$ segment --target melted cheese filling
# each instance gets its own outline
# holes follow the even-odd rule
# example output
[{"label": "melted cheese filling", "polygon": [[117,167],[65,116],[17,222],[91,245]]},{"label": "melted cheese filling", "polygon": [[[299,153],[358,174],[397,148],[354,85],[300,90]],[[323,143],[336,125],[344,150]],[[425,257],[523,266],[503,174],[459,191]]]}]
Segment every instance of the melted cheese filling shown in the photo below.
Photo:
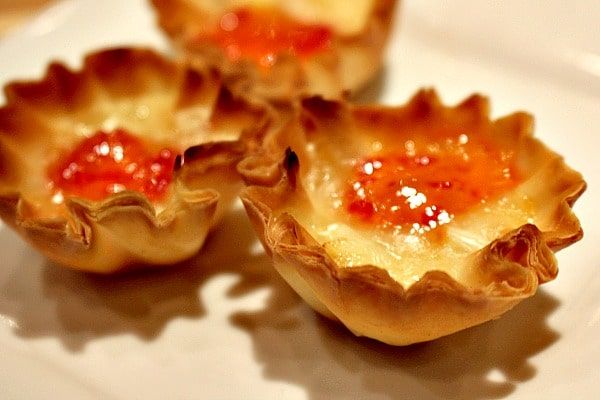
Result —
[{"label": "melted cheese filling", "polygon": [[[212,141],[227,141],[236,140],[254,117],[249,113],[242,110],[229,112],[222,118],[213,117],[214,100],[177,110],[177,105],[180,88],[175,84],[169,87],[158,87],[154,90],[131,98],[116,96],[99,86],[95,88],[91,105],[79,108],[73,113],[68,111],[42,112],[37,113],[39,128],[52,132],[46,140],[48,146],[40,146],[36,143],[28,144],[27,159],[21,160],[29,173],[24,189],[32,203],[32,212],[49,217],[63,214],[65,210],[61,203],[64,199],[53,197],[49,188],[50,183],[47,177],[46,168],[56,162],[57,155],[70,152],[78,143],[100,130],[112,131],[121,128],[133,133],[141,138],[147,137],[166,146],[182,150],[192,146]],[[163,211],[166,203],[161,202],[155,204],[157,212]]]},{"label": "melted cheese filling", "polygon": [[534,222],[531,202],[522,190],[516,191],[495,201],[484,205],[455,219],[446,227],[443,239],[439,240],[422,235],[376,230],[361,229],[348,218],[337,214],[338,218],[330,217],[323,211],[333,206],[314,192],[311,197],[314,209],[309,212],[293,213],[313,236],[340,265],[350,267],[366,265],[374,265],[386,269],[395,280],[407,287],[421,278],[429,270],[440,270],[446,272],[456,280],[468,284],[468,279],[463,273],[471,255],[481,249],[500,236],[524,224]]},{"label": "melted cheese filling", "polygon": [[[329,255],[341,265],[349,267],[368,265],[374,265],[386,269],[391,277],[406,287],[418,281],[427,271],[434,270],[444,271],[462,284],[469,285],[468,269],[473,253],[483,248],[499,237],[527,223],[534,223],[535,205],[528,195],[528,186],[526,181],[500,196],[489,200],[485,200],[467,211],[456,215],[451,222],[438,229],[424,234],[412,233],[405,229],[389,229],[357,223],[344,207],[343,194],[347,177],[339,171],[351,171],[353,162],[351,158],[344,158],[334,146],[318,142],[307,147],[311,168],[303,177],[303,185],[306,189],[313,208],[290,211],[318,242],[322,244]],[[370,148],[368,139],[361,143],[353,143],[358,148]],[[327,160],[343,160],[338,164]],[[329,143],[336,142],[331,137]],[[363,150],[355,154],[365,154]]]},{"label": "melted cheese filling", "polygon": [[356,0],[349,2],[342,0],[194,0],[199,6],[211,12],[218,13],[228,9],[247,6],[254,7],[277,7],[299,21],[309,24],[325,24],[331,27],[338,33],[342,35],[355,35],[361,32],[365,26],[371,14],[375,0]]}]

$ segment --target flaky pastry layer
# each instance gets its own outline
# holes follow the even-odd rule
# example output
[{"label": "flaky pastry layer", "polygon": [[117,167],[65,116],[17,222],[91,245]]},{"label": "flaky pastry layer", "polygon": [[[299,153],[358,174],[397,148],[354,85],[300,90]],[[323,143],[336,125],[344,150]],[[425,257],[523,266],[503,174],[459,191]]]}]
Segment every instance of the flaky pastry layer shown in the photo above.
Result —
[{"label": "flaky pastry layer", "polygon": [[[453,108],[444,106],[433,90],[422,90],[402,107],[356,106],[315,97],[303,99],[284,130],[269,140],[265,152],[244,159],[238,167],[248,185],[241,195],[247,212],[276,268],[294,289],[319,313],[341,322],[357,335],[366,336],[394,345],[401,345],[430,340],[496,318],[536,292],[538,285],[554,279],[558,271],[554,252],[582,238],[582,229],[570,207],[587,187],[580,174],[568,167],[562,158],[533,137],[533,118],[520,112],[492,121],[489,117],[489,105],[486,98],[475,94]],[[339,202],[353,162],[372,152],[374,143],[379,148],[393,148],[418,137],[425,138],[435,130],[449,128],[453,131],[485,136],[502,150],[513,152],[522,178],[518,186],[498,197],[458,215],[442,229],[423,236],[401,233],[354,222]]]},{"label": "flaky pastry layer", "polygon": [[[42,80],[10,83],[5,87],[6,103],[0,110],[0,217],[27,241],[55,262],[81,270],[106,273],[153,265],[168,265],[190,257],[200,249],[209,231],[238,194],[242,184],[234,167],[244,155],[258,145],[271,120],[271,114],[267,106],[233,94],[222,82],[219,71],[200,68],[192,62],[173,62],[150,50],[131,48],[118,48],[96,52],[86,57],[80,70],[74,71],[59,63],[51,64]],[[127,191],[112,195],[100,202],[66,195],[62,202],[54,201],[49,187],[48,168],[60,155],[71,151],[81,140],[99,131],[109,132],[115,129],[124,129],[135,136],[183,153],[176,161],[174,177],[165,198],[155,203],[139,192]]]}]

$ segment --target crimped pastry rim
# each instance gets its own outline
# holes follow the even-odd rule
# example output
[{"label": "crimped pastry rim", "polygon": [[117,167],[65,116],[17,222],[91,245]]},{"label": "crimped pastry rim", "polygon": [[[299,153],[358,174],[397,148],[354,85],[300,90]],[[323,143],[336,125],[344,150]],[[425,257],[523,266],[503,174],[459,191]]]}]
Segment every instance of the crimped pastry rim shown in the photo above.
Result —
[{"label": "crimped pastry rim", "polygon": [[[5,86],[6,102],[0,109],[6,114],[0,129],[0,217],[27,241],[58,264],[93,272],[110,273],[126,269],[173,264],[195,254],[203,243],[208,232],[216,223],[217,206],[231,200],[223,197],[219,188],[188,186],[184,178],[192,169],[195,174],[224,170],[228,175],[236,175],[235,166],[249,150],[260,144],[262,132],[267,129],[272,117],[267,105],[250,98],[241,98],[222,85],[219,71],[212,69],[200,69],[192,62],[168,59],[151,49],[138,47],[118,47],[96,51],[86,56],[81,67],[73,70],[59,62],[50,63],[43,77],[37,80],[11,82]],[[18,186],[24,181],[20,177],[15,184],[10,169],[19,169],[14,165],[13,149],[6,146],[1,136],[29,134],[11,130],[10,112],[20,107],[31,108],[30,102],[42,102],[47,107],[73,107],[88,96],[84,82],[90,74],[105,73],[109,75],[107,81],[114,83],[124,77],[111,77],[111,64],[136,71],[148,68],[150,75],[157,74],[165,76],[174,70],[181,74],[180,102],[194,102],[194,92],[206,90],[197,86],[207,84],[216,94],[215,102],[224,96],[225,101],[242,102],[250,109],[265,112],[256,126],[245,129],[238,140],[204,143],[186,151],[188,156],[185,164],[180,156],[176,161],[175,170],[168,196],[160,205],[150,202],[144,194],[132,191],[125,191],[110,195],[99,202],[73,196],[65,198],[63,215],[45,216],[43,210],[40,215],[31,213],[28,195]],[[94,260],[86,260],[85,254],[108,233],[98,233],[115,225],[113,220],[122,219],[124,224],[127,217],[143,231],[134,234],[158,236],[169,240],[170,230],[181,231],[186,218],[206,226],[190,228],[190,233],[196,235],[193,245],[172,245],[169,251],[180,251],[182,255],[166,255],[154,261],[146,259],[143,250],[125,253],[122,260],[102,262],[101,255],[89,256]],[[135,103],[137,91],[145,88],[130,87],[123,90],[123,95]],[[122,251],[117,242],[108,247],[113,248],[115,253]],[[223,190],[231,185],[224,174]],[[46,131],[50,138],[54,134],[51,127]],[[238,177],[233,184],[241,185]],[[27,112],[44,112],[36,109]]]},{"label": "crimped pastry rim", "polygon": [[[480,288],[469,288],[443,271],[429,270],[415,283],[407,287],[394,280],[385,269],[371,265],[346,267],[337,263],[294,217],[287,213],[280,214],[268,203],[295,196],[299,172],[298,157],[289,148],[282,160],[278,161],[265,155],[246,158],[239,167],[248,184],[242,193],[241,198],[253,224],[269,255],[274,258],[280,272],[289,268],[287,275],[296,273],[304,279],[321,304],[310,304],[327,317],[340,320],[357,335],[369,336],[391,344],[402,345],[436,338],[497,317],[525,298],[533,295],[539,285],[554,279],[558,271],[553,253],[581,239],[583,234],[579,221],[571,209],[577,198],[584,192],[586,185],[580,175],[565,164],[561,156],[553,160],[570,175],[571,183],[561,194],[558,219],[563,223],[555,232],[541,232],[535,225],[525,224],[498,238],[479,251],[479,256],[489,258],[488,264],[494,265],[494,261],[506,262],[511,256],[511,252],[521,252],[513,256],[525,261],[520,285],[512,286],[505,280]],[[441,323],[437,330],[404,335],[400,332],[382,333],[361,325],[356,316],[344,310],[345,304],[331,304],[339,294],[338,301],[343,302],[341,293],[351,286],[355,287],[348,292],[356,292],[378,299],[390,309],[380,310],[391,326],[394,325],[394,309],[384,300],[392,298],[404,306],[417,303],[421,300],[441,296],[447,302],[456,302],[456,312],[463,312],[488,307],[487,311],[474,320],[466,320],[463,326]],[[325,118],[332,117],[338,107],[349,109],[356,114],[365,115],[382,108],[378,106],[353,106],[314,97],[303,99],[299,108],[310,115],[319,114]],[[415,108],[416,112],[428,112],[444,108],[434,90],[421,90],[405,105],[397,109]],[[528,139],[532,138],[531,117],[523,113],[517,113],[493,122],[514,126],[517,134]],[[485,97],[473,95],[455,107],[465,107],[488,118],[489,106]],[[423,322],[416,309],[407,307],[404,312],[412,316],[415,325]],[[394,108],[385,108],[391,114]],[[433,316],[444,319],[443,315]]]}]

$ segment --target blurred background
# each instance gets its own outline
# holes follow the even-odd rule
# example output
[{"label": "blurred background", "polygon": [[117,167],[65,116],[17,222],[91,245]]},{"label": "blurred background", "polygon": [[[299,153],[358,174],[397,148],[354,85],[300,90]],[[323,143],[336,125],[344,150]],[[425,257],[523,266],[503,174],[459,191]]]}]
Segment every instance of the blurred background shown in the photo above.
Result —
[{"label": "blurred background", "polygon": [[58,0],[0,0],[0,37],[5,36],[10,30],[15,28],[24,23],[29,18],[44,7],[56,2]]}]

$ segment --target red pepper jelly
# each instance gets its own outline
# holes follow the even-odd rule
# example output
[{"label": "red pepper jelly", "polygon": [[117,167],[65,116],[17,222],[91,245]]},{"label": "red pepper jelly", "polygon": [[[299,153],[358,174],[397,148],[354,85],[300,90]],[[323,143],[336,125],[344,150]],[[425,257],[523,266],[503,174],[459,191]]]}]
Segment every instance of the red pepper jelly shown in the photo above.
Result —
[{"label": "red pepper jelly", "polygon": [[383,227],[400,228],[411,234],[423,234],[450,222],[456,215],[464,212],[475,206],[500,195],[517,185],[520,181],[516,168],[513,153],[501,150],[479,138],[473,138],[463,134],[433,142],[417,144],[408,139],[401,150],[374,154],[356,162],[352,177],[345,192],[344,200],[347,211],[364,222]]},{"label": "red pepper jelly", "polygon": [[275,64],[279,55],[286,54],[306,58],[316,53],[325,51],[330,48],[332,33],[331,29],[324,25],[311,25],[302,23],[293,19],[281,12],[273,9],[259,9],[241,8],[226,13],[220,19],[218,26],[206,33],[201,35],[200,40],[208,40],[213,42],[224,49],[229,59],[233,61],[237,61],[244,58],[253,60],[263,67],[269,68]]},{"label": "red pepper jelly", "polygon": [[136,191],[144,194],[152,201],[160,201],[165,194],[173,176],[173,167],[177,153],[169,149],[163,148],[155,155],[149,150],[143,141],[122,129],[118,129],[109,133],[101,131],[79,143],[71,152],[65,155],[49,168],[48,173],[54,193],[53,201],[57,203],[62,202],[62,198],[67,195],[81,197],[92,200],[101,200],[108,196],[125,190]]}]

